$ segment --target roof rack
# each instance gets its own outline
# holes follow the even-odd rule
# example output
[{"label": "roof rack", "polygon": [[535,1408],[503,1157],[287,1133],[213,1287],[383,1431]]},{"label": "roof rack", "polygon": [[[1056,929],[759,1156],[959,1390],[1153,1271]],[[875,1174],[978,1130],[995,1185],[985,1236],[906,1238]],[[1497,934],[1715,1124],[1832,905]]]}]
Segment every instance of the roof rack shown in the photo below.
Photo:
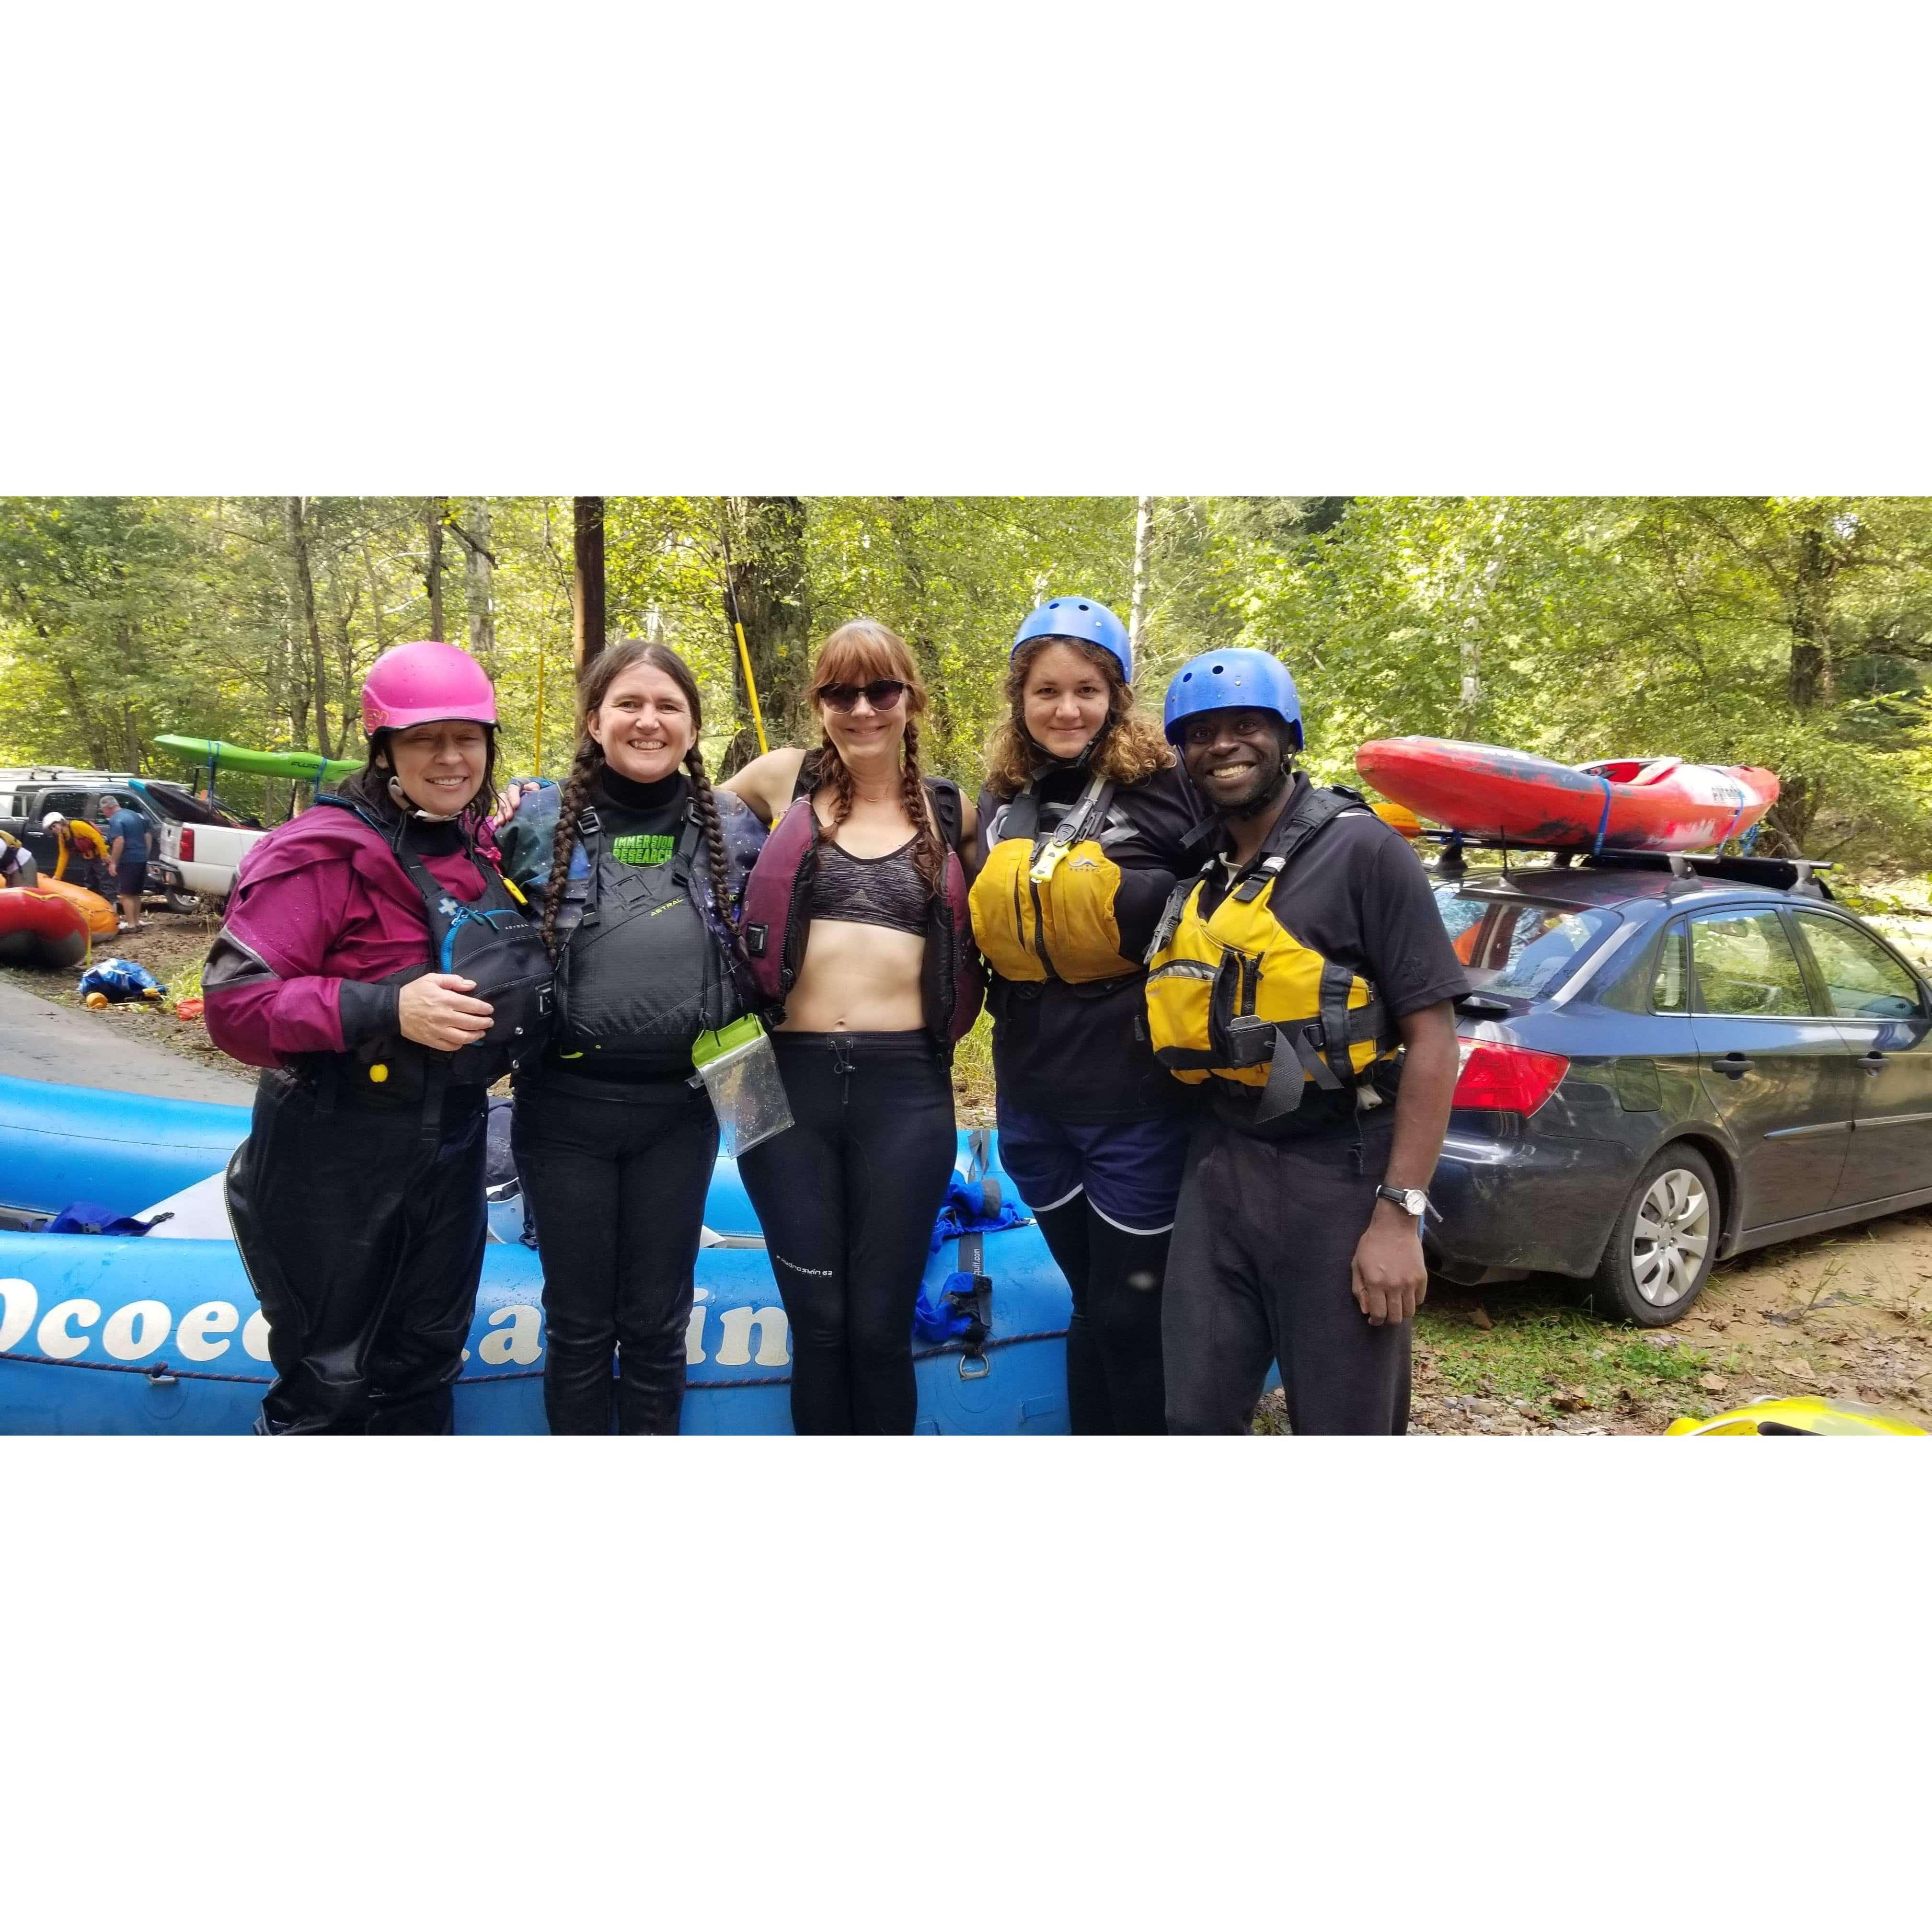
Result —
[{"label": "roof rack", "polygon": [[1818,874],[1834,868],[1832,860],[1712,853],[1664,853],[1620,848],[1546,847],[1436,830],[1423,835],[1443,844],[1444,849],[1435,865],[1438,876],[1455,879],[1467,870],[1462,856],[1465,850],[1501,850],[1507,873],[1510,853],[1549,852],[1558,867],[1567,867],[1580,860],[1586,868],[1668,872],[1675,881],[1714,878],[1790,892],[1796,896],[1828,900],[1834,896]]}]

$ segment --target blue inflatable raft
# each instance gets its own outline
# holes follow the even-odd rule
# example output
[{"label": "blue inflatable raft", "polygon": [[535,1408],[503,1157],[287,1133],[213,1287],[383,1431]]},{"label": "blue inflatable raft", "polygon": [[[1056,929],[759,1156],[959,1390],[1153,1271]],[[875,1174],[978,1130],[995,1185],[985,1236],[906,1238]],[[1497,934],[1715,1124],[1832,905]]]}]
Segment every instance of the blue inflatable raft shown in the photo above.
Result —
[{"label": "blue inflatable raft", "polygon": [[[248,1108],[149,1098],[0,1077],[0,1433],[200,1434],[247,1432],[270,1378],[264,1323],[232,1239],[46,1234],[38,1225],[74,1201],[88,1201],[118,1214],[140,1214],[185,1190],[205,1201],[248,1125]],[[915,1345],[922,1432],[1064,1432],[1067,1428],[1064,1348],[1071,1297],[1035,1225],[986,1232],[979,1272],[992,1280],[988,1332],[980,1346]],[[790,1352],[787,1319],[754,1215],[732,1161],[719,1161],[710,1193],[686,1348],[686,1433],[788,1433]],[[460,1433],[543,1433],[544,1329],[538,1256],[518,1240],[521,1204],[501,1189],[490,1209],[493,1229],[455,1408]],[[961,1136],[960,1172],[998,1174],[997,1137]],[[962,1267],[957,1238],[943,1241],[926,1272],[928,1296]]]}]

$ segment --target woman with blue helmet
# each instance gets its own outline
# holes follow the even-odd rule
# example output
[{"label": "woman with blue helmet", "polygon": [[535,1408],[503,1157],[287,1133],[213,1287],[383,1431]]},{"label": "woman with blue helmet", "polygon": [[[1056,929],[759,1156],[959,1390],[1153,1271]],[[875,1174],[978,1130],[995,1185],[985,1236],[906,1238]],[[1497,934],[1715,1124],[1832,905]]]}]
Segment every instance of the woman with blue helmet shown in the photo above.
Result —
[{"label": "woman with blue helmet", "polygon": [[1186,836],[1199,813],[1172,752],[1134,707],[1131,644],[1117,615],[1092,598],[1054,597],[1030,612],[1015,636],[1006,683],[1009,713],[988,741],[988,777],[978,807],[982,868],[970,896],[975,937],[988,964],[1002,1161],[1073,1290],[1067,1350],[1070,1414],[1076,1433],[1154,1433],[1165,1429],[1160,1294],[1187,1135],[1190,1096],[1153,1059],[1144,1012],[1144,953],[1184,860]]}]

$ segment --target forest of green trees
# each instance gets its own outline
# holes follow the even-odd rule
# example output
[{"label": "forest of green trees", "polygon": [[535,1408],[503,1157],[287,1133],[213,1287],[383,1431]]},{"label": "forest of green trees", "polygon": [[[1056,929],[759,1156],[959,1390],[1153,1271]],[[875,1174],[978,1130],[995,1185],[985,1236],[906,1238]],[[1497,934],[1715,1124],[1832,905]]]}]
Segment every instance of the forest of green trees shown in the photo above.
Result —
[{"label": "forest of green trees", "polygon": [[[602,506],[605,635],[660,638],[692,660],[706,696],[707,754],[729,769],[754,749],[726,597],[728,563],[774,742],[799,742],[802,680],[813,640],[849,616],[878,616],[913,643],[932,692],[932,766],[974,778],[1015,626],[1041,597],[1068,590],[1094,595],[1140,621],[1142,694],[1155,704],[1169,670],[1213,644],[1262,644],[1283,657],[1302,684],[1313,768],[1340,778],[1364,738],[1416,732],[1516,745],[1570,761],[1646,753],[1771,766],[1784,784],[1772,836],[1819,856],[1918,867],[1932,853],[1932,500],[1913,498],[1486,497],[120,497],[0,498],[0,764],[41,760],[178,774],[152,740],[163,732],[353,755],[361,742],[354,695],[368,663],[388,644],[426,635],[466,641],[498,679],[506,717],[505,771],[556,770],[568,750],[581,504]],[[238,777],[222,788],[272,818],[296,803],[286,786]]]}]

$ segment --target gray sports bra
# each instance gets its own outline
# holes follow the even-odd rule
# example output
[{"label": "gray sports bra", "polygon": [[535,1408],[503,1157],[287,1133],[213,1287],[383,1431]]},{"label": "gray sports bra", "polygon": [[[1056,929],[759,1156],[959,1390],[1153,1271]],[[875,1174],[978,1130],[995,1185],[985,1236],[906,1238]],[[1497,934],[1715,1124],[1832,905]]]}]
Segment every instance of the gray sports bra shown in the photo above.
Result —
[{"label": "gray sports bra", "polygon": [[931,897],[912,856],[915,841],[911,839],[892,853],[870,859],[856,856],[830,838],[819,842],[810,908],[812,916],[898,930],[924,938],[928,930]]}]

